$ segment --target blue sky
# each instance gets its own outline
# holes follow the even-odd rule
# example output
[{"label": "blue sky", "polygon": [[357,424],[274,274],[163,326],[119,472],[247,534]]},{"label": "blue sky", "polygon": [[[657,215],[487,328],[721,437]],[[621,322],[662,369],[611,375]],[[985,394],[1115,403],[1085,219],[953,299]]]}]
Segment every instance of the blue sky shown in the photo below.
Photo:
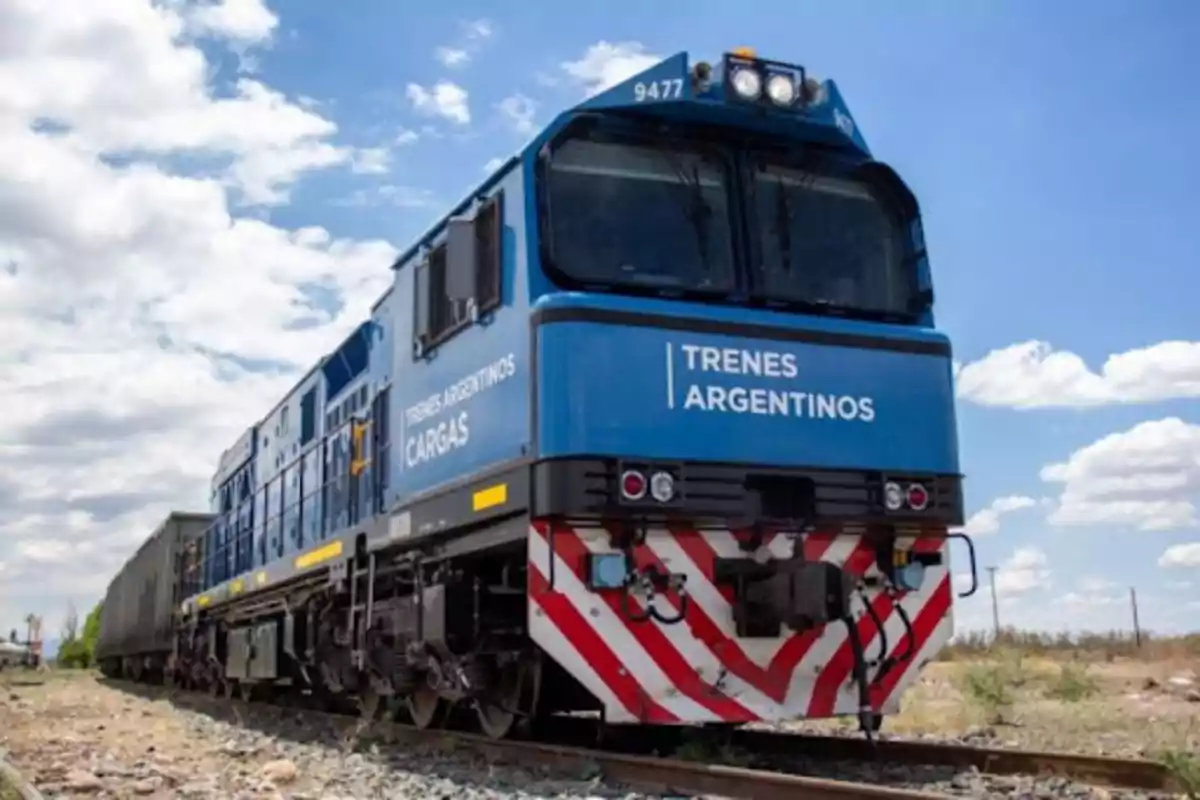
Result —
[{"label": "blue sky", "polygon": [[[172,179],[170,205],[196,207],[226,236],[228,219],[267,223],[252,248],[245,227],[226,250],[231,275],[277,257],[298,275],[308,268],[353,283],[365,296],[386,283],[387,255],[403,247],[485,175],[485,164],[514,152],[559,111],[578,101],[589,77],[620,61],[687,50],[698,59],[747,44],[764,56],[805,64],[816,75],[836,79],[875,155],[896,167],[914,189],[925,212],[941,324],[965,367],[958,411],[969,514],[998,500],[1011,509],[991,533],[986,519],[975,518],[982,565],[1000,565],[1004,616],[1008,622],[1051,628],[1123,625],[1125,586],[1144,596],[1143,624],[1156,629],[1181,629],[1200,611],[1200,536],[1195,515],[1200,492],[1200,347],[1192,298],[1200,283],[1200,6],[1180,0],[1082,3],[766,2],[424,4],[416,14],[381,0],[362,0],[352,6],[298,0],[266,1],[278,24],[267,25],[258,0],[224,0],[223,7],[247,12],[245,28],[171,10],[186,30],[208,31],[192,40],[167,35],[132,13],[119,16],[126,29],[96,60],[128,41],[154,41],[178,55],[198,46],[207,86],[183,83],[196,99],[187,113],[218,107],[248,79],[281,94],[271,111],[201,142],[116,128],[104,111],[120,104],[98,87],[94,101],[70,104],[51,88],[17,112],[64,120],[104,158],[102,179],[118,182],[134,165],[113,156],[147,147],[161,155],[150,161]],[[117,566],[143,517],[75,518],[27,485],[23,495],[37,500],[0,536],[0,577],[49,563],[89,541],[112,541]],[[280,385],[249,376],[234,411],[222,388],[204,384],[222,433],[195,432],[197,442],[234,441],[240,426],[272,403]],[[266,325],[240,337],[237,364],[317,358],[320,350],[296,331],[273,336]],[[233,352],[206,316],[176,306],[154,318],[157,330],[206,352]],[[85,609],[102,583],[16,597],[37,607],[56,608],[69,596]],[[132,77],[167,76],[143,93],[170,86],[173,73],[136,61],[153,47],[114,65]],[[27,537],[48,519],[67,520],[75,538],[53,545]],[[448,81],[465,94],[457,112],[436,113],[436,98],[424,95]],[[33,258],[28,237],[0,222],[0,257],[9,251]],[[196,249],[170,259],[193,271],[217,274],[216,256]],[[198,460],[171,487],[200,486],[217,453]],[[985,595],[960,606],[967,628],[990,620]],[[244,174],[269,174],[284,191],[269,201]],[[329,238],[278,243],[297,228],[324,227]],[[52,173],[44,182],[79,194],[76,172]],[[1070,463],[1068,482],[1044,480],[1043,468]],[[1057,352],[1005,350],[1029,342],[1047,342]],[[57,147],[61,142],[42,130],[29,147]],[[89,261],[101,244],[62,249]],[[216,175],[222,164],[240,165],[242,179]],[[107,477],[120,471],[98,456],[94,468]],[[1103,374],[1105,359],[1141,348]],[[1083,450],[1110,434],[1121,438],[1106,448]],[[21,22],[52,27],[33,10]],[[154,223],[153,201],[136,210]],[[100,176],[100,160],[78,163]]]}]

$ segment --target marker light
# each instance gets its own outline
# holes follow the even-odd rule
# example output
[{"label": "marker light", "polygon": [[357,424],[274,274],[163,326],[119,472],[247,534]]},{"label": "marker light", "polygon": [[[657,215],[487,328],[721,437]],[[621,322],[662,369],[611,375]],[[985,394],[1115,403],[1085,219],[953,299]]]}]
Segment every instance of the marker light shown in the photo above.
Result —
[{"label": "marker light", "polygon": [[894,577],[895,582],[898,588],[905,591],[918,591],[923,584],[926,570],[924,564],[917,562],[910,562],[895,572]]},{"label": "marker light", "polygon": [[620,480],[620,486],[621,494],[625,499],[635,501],[640,500],[645,496],[647,489],[647,483],[643,474],[635,470],[628,470],[621,475]]},{"label": "marker light", "polygon": [[736,93],[745,100],[757,100],[762,93],[762,79],[756,70],[746,67],[736,67],[732,72],[730,79]]},{"label": "marker light", "polygon": [[890,511],[897,511],[903,507],[905,500],[902,488],[898,484],[891,482],[887,482],[884,488],[884,499],[885,507]]},{"label": "marker light", "polygon": [[791,106],[795,100],[797,95],[796,85],[790,76],[781,74],[771,75],[766,84],[766,93],[775,104],[781,106]]},{"label": "marker light", "polygon": [[591,589],[613,589],[623,587],[626,577],[626,566],[624,553],[591,553],[589,557],[588,582]]},{"label": "marker light", "polygon": [[916,511],[922,511],[928,506],[929,500],[929,494],[925,487],[919,484],[914,483],[908,487],[907,496],[907,502],[910,508]]},{"label": "marker light", "polygon": [[653,474],[650,480],[650,492],[652,497],[657,501],[664,504],[670,502],[674,497],[674,480],[670,473],[660,471]]}]

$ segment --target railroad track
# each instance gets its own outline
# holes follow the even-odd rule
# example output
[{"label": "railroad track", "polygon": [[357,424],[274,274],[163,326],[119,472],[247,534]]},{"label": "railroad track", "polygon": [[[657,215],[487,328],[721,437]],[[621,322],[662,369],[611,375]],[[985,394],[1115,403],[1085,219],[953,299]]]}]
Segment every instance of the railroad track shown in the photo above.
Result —
[{"label": "railroad track", "polygon": [[1166,765],[1143,759],[1125,759],[1067,753],[980,747],[968,745],[907,740],[884,740],[871,744],[863,739],[838,736],[799,735],[751,729],[738,729],[731,736],[733,745],[751,752],[785,757],[797,755],[823,760],[876,761],[909,765],[933,765],[962,770],[972,768],[986,774],[1052,776],[1105,787],[1133,789],[1174,794],[1184,791]]},{"label": "railroad track", "polygon": [[[798,773],[838,773],[840,765],[856,764],[846,772],[862,773],[864,764],[968,770],[990,775],[1053,777],[1103,787],[1140,790],[1156,797],[1173,796],[1183,791],[1166,766],[1151,761],[913,741],[881,740],[873,744],[857,738],[786,733],[742,728],[712,731],[672,728],[630,732],[610,728],[597,740],[598,727],[592,719],[553,718],[531,739],[496,740],[477,734],[449,729],[421,729],[403,723],[376,721],[368,723],[343,713],[315,711],[259,702],[237,702],[237,706],[296,712],[327,720],[345,736],[413,743],[459,751],[468,750],[489,759],[537,763],[565,770],[593,769],[608,781],[667,796],[711,795],[752,800],[792,798],[876,800],[944,800],[954,794],[898,786],[895,779],[849,780]],[[142,694],[173,697],[200,712],[230,714],[230,706],[205,694],[113,681],[104,682]],[[676,756],[694,746],[686,758]]]}]

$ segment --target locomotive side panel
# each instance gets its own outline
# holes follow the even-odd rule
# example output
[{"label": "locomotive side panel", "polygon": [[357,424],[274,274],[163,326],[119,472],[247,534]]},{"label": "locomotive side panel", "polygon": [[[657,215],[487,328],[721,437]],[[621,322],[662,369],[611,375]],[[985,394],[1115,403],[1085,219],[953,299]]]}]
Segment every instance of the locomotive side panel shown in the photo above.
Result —
[{"label": "locomotive side panel", "polygon": [[530,453],[527,238],[524,175],[515,162],[506,174],[424,239],[425,247],[415,248],[397,261],[394,290],[393,389],[390,402],[392,429],[389,504],[405,504],[410,498],[522,458]]}]

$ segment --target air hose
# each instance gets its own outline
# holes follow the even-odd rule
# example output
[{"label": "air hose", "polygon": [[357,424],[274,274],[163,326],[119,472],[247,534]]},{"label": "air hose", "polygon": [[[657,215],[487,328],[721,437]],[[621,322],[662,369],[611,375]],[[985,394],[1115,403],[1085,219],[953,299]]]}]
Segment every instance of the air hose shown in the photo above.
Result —
[{"label": "air hose", "polygon": [[869,742],[873,743],[872,721],[873,711],[870,700],[867,673],[867,666],[862,641],[858,631],[857,622],[850,614],[841,618],[848,628],[848,637],[853,656],[853,677],[858,688],[859,702],[858,716],[861,727]]},{"label": "air hose", "polygon": [[860,589],[860,594],[867,612],[879,633],[879,639],[880,645],[878,658],[867,662],[865,666],[872,667],[883,664],[887,659],[889,649],[889,645],[886,631],[882,620],[864,591]]},{"label": "air hose", "polygon": [[901,602],[898,594],[894,592],[889,592],[894,602],[894,607],[904,626],[906,643],[904,653],[888,656],[882,661],[874,679],[874,683],[878,683],[898,664],[909,660],[914,653],[915,645],[913,628],[909,617]]}]

